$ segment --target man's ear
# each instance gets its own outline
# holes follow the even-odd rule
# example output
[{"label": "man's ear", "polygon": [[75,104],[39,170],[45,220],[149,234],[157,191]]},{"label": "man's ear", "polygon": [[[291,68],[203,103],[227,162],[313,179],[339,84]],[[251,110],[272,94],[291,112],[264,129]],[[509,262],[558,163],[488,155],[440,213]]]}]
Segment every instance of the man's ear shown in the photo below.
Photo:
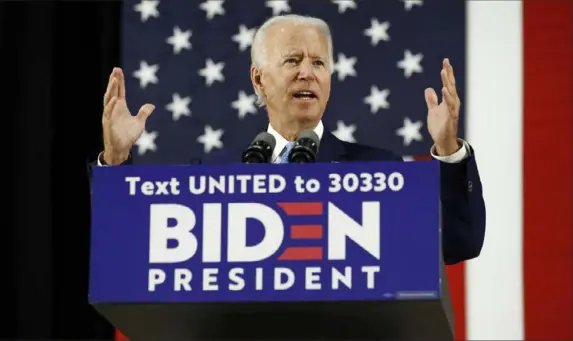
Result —
[{"label": "man's ear", "polygon": [[251,80],[253,85],[257,90],[259,94],[263,95],[264,93],[264,89],[262,83],[262,74],[260,70],[258,69],[253,65],[252,65],[250,70]]}]

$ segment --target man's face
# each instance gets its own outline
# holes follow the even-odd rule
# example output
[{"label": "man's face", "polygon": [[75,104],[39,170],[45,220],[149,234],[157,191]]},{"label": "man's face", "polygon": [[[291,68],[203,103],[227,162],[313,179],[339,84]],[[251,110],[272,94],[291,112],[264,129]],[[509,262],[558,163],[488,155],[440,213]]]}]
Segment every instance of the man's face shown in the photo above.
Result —
[{"label": "man's face", "polygon": [[295,121],[302,122],[318,122],[321,118],[329,98],[331,78],[328,62],[329,53],[327,39],[318,29],[310,25],[285,22],[273,25],[268,29],[266,39],[266,65],[260,73],[260,82],[259,91],[265,95],[269,114],[281,116],[274,118],[286,123]]}]

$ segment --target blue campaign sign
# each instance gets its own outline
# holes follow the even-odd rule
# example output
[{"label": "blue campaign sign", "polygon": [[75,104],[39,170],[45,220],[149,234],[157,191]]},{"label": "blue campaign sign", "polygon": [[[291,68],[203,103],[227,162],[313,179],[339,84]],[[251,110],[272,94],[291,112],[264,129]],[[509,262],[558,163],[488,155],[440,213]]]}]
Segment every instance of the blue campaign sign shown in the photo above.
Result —
[{"label": "blue campaign sign", "polygon": [[439,166],[436,161],[425,162],[327,163],[278,165],[270,164],[193,165],[185,166],[127,166],[94,168],[92,183],[92,224],[89,302],[179,302],[310,301],[382,300],[410,297],[439,298]]}]

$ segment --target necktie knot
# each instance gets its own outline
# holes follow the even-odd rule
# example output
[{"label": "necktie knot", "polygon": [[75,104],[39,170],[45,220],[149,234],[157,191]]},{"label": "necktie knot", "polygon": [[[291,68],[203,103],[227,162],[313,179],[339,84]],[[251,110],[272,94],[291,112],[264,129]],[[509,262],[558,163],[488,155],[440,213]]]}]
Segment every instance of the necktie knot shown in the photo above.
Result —
[{"label": "necktie knot", "polygon": [[280,158],[279,162],[280,164],[287,163],[288,163],[288,157],[292,148],[294,147],[295,143],[296,142],[288,142],[284,149],[284,151]]}]

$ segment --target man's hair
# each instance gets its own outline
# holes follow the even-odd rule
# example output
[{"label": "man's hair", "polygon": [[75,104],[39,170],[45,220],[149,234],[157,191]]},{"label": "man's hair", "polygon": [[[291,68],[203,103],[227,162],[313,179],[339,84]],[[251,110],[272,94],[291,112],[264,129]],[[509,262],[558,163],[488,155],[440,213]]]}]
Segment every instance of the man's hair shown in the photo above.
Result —
[{"label": "man's hair", "polygon": [[[275,16],[264,22],[258,29],[254,37],[253,43],[251,47],[251,64],[258,69],[263,69],[268,61],[267,58],[268,58],[266,45],[266,32],[269,27],[278,22],[292,22],[302,24],[308,24],[317,27],[322,34],[327,38],[329,55],[327,63],[331,73],[332,74],[334,70],[332,34],[329,25],[324,20],[315,17],[292,14],[289,15]],[[262,95],[258,93],[257,89],[255,88],[255,93],[257,97],[256,103],[259,107],[263,107],[265,104]]]}]

